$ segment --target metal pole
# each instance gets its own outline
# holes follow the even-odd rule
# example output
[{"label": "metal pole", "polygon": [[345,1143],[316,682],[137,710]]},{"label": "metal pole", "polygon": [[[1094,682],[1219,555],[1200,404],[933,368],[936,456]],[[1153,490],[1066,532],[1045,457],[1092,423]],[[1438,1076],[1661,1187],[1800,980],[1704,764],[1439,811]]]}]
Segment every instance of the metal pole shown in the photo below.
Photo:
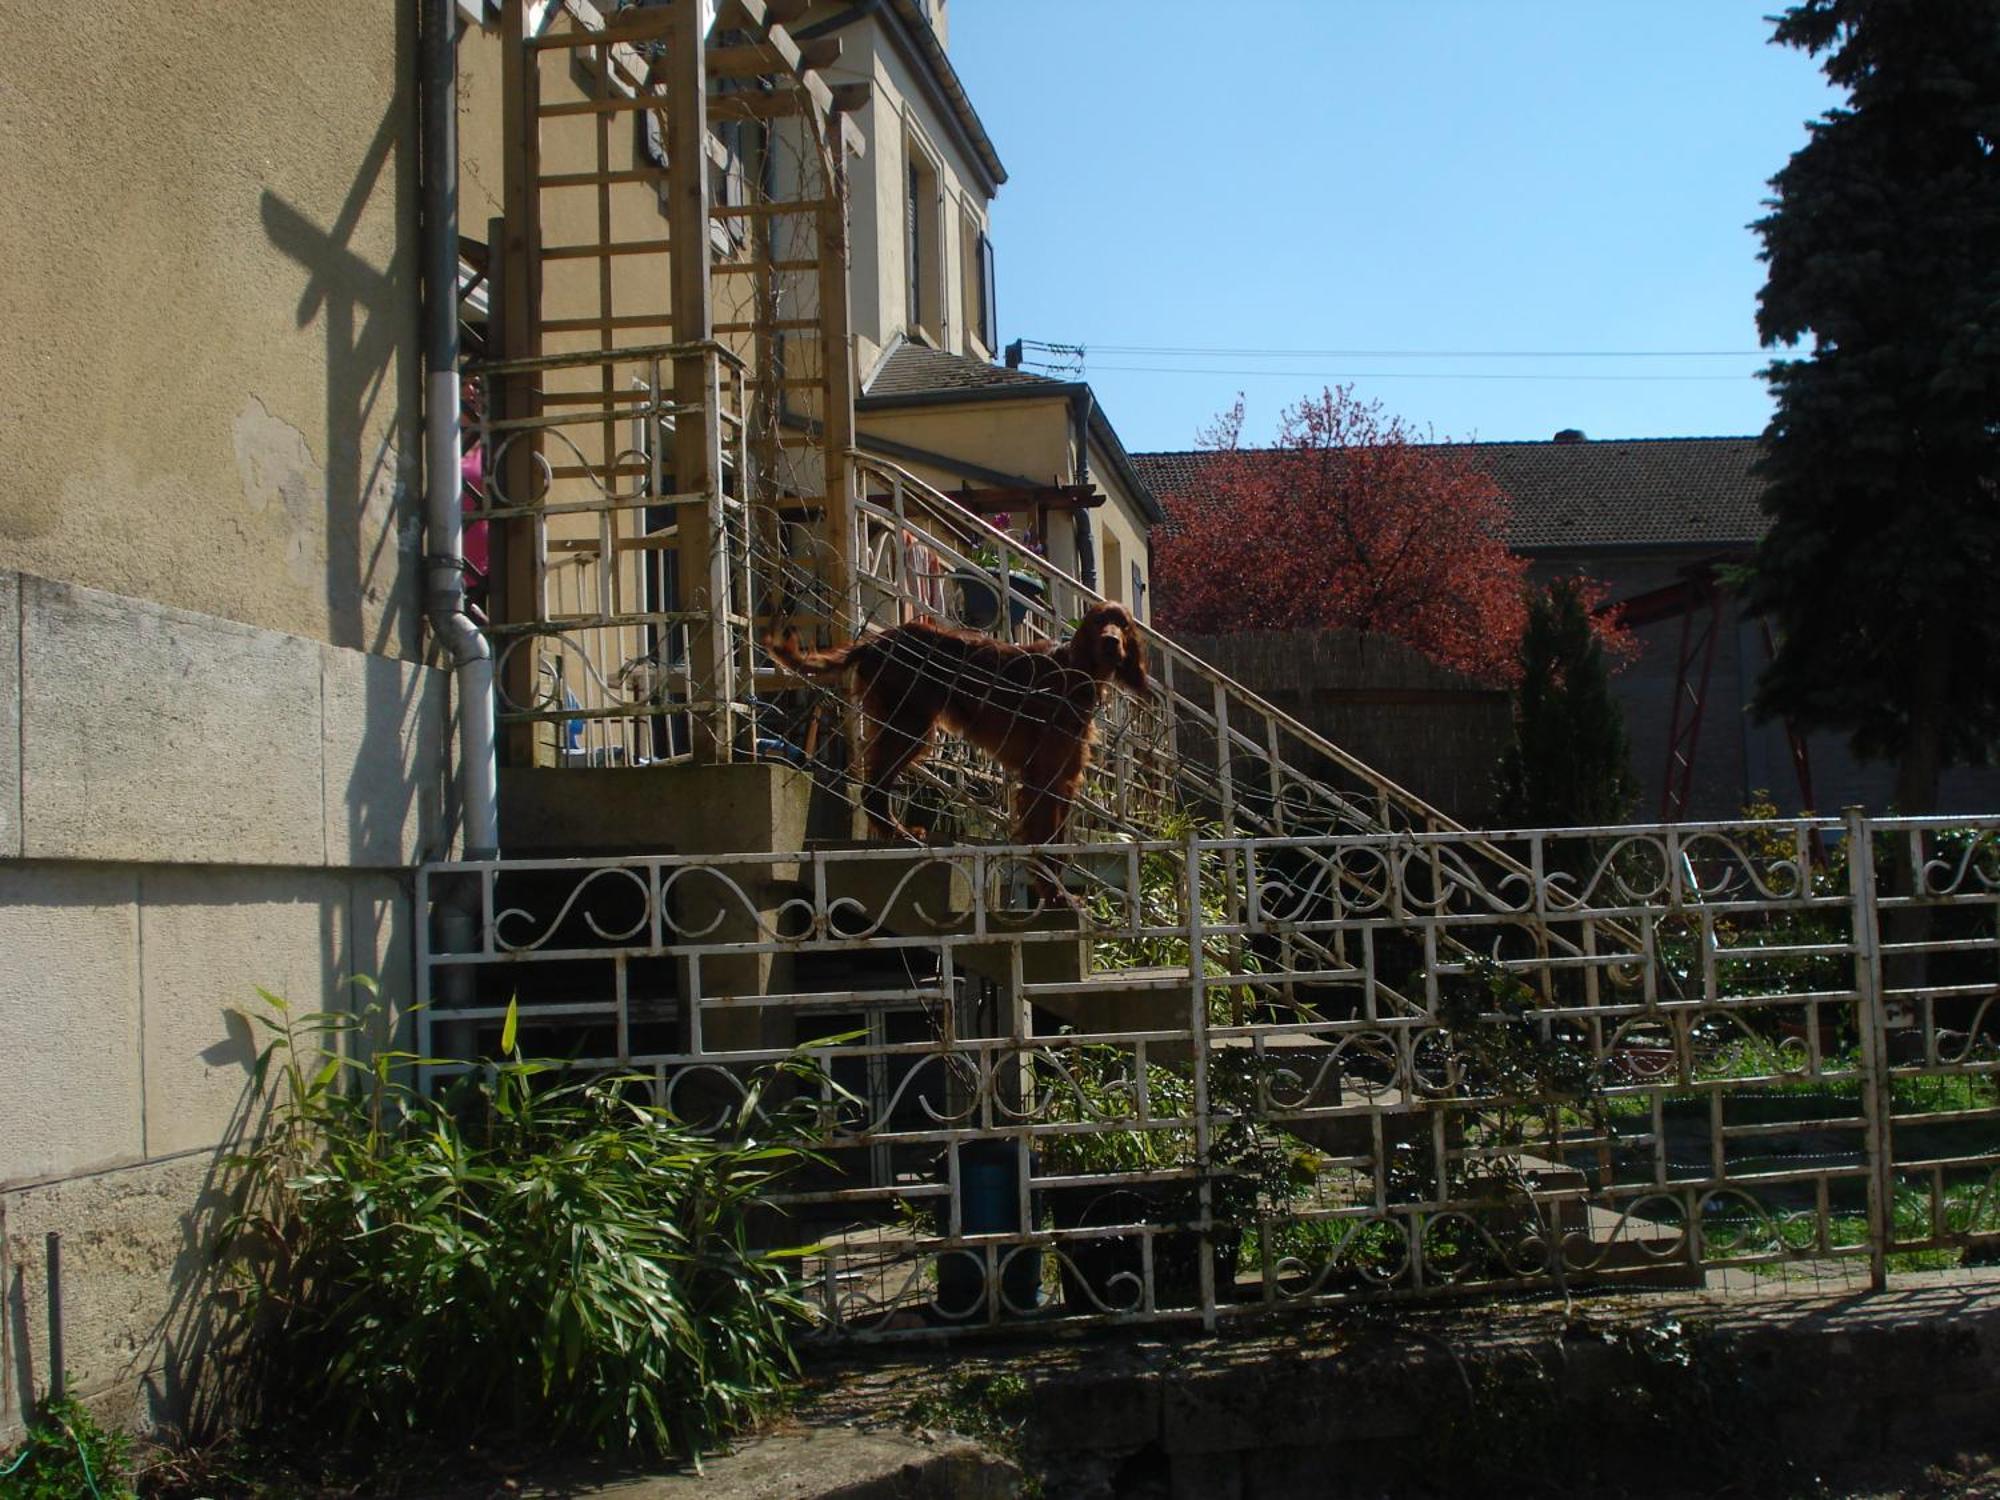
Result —
[{"label": "metal pole", "polygon": [[1890,1095],[1882,991],[1882,967],[1871,826],[1859,805],[1843,809],[1846,826],[1858,1028],[1860,1033],[1867,1160],[1867,1203],[1871,1287],[1878,1292],[1887,1287],[1886,1259],[1891,1230],[1893,1148],[1889,1115]]},{"label": "metal pole", "polygon": [[1213,1251],[1212,1132],[1210,1120],[1209,1045],[1203,951],[1204,932],[1198,836],[1190,830],[1184,845],[1186,863],[1185,880],[1189,904],[1188,920],[1190,995],[1190,1027],[1194,1064],[1194,1098],[1198,1200],[1199,1258],[1198,1265],[1203,1329],[1213,1331],[1217,1325]]},{"label": "metal pole", "polygon": [[46,1290],[48,1314],[49,1384],[51,1399],[61,1401],[66,1393],[66,1360],[63,1335],[62,1268],[62,1241],[60,1232],[51,1231],[46,1236]]}]

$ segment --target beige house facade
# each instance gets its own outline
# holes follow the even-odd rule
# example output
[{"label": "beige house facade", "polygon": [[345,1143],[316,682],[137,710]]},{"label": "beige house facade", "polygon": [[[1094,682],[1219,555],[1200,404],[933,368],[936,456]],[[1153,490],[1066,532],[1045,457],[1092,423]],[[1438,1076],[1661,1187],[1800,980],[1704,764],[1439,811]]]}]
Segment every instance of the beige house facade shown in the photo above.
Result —
[{"label": "beige house facade", "polygon": [[[31,6],[12,17],[0,133],[13,175],[0,212],[0,729],[0,1323],[0,1443],[12,1438],[51,1379],[50,1235],[62,1243],[63,1343],[71,1388],[139,1426],[182,1421],[198,1398],[220,1156],[253,1120],[259,990],[301,1009],[346,1008],[370,985],[394,1008],[414,997],[416,868],[462,850],[457,682],[424,619],[426,383],[422,337],[417,5],[380,0],[333,6],[108,0],[82,14]],[[782,6],[802,44],[819,43],[828,85],[854,84],[849,154],[846,332],[868,446],[946,490],[1089,491],[1010,507],[1015,532],[1041,536],[1054,562],[1143,609],[1152,501],[1087,388],[999,367],[989,211],[1005,173],[948,61],[946,4],[894,0],[856,18],[849,5]],[[540,210],[542,354],[667,341],[670,263],[657,253],[548,255],[546,246],[656,245],[666,237],[666,196],[546,193]],[[458,0],[457,207],[467,336],[502,341],[510,79],[501,4]],[[662,149],[623,113],[597,155],[550,141],[545,177],[644,174]],[[586,120],[621,89],[582,50],[545,66],[546,104]],[[926,396],[884,376],[912,351],[976,376],[970,396]],[[511,0],[526,35],[608,23],[586,0]],[[718,144],[713,199],[754,225],[760,190]],[[767,315],[724,289],[714,301],[717,329]],[[747,243],[725,214],[714,230],[718,262]],[[113,57],[147,60],[109,88],[102,70]]]},{"label": "beige house facade", "polygon": [[378,976],[392,998],[406,998],[412,947],[409,867],[451,844],[444,789],[450,691],[420,632],[420,374],[416,264],[415,6],[243,6],[223,0],[165,6],[114,0],[83,12],[33,6],[10,13],[0,126],[11,178],[0,212],[0,627],[0,1301],[0,1442],[51,1378],[44,1256],[52,1233],[63,1245],[66,1362],[72,1387],[128,1419],[177,1419],[206,1314],[201,1288],[216,1151],[242,1125],[257,1041],[238,1015],[265,988],[308,1010],[348,1004],[354,975]]},{"label": "beige house facade", "polygon": [[[857,116],[868,147],[853,167],[851,304],[860,393],[856,406],[858,442],[950,494],[967,494],[990,517],[1004,515],[1013,534],[1034,539],[1053,563],[1112,598],[1144,612],[1151,583],[1147,534],[1162,515],[1089,387],[1004,367],[992,207],[1007,173],[948,52],[949,6],[917,0],[890,0],[879,7],[817,7],[799,34],[839,35],[844,53],[829,75],[868,83],[869,103]],[[1074,497],[1033,493],[1066,487],[1085,492]]]}]

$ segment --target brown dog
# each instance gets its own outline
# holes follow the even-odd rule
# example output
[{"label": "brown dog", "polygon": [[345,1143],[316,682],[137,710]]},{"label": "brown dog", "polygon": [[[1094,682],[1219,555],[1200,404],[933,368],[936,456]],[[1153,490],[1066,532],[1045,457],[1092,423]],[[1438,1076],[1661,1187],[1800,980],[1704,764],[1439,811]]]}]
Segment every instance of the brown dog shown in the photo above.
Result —
[{"label": "brown dog", "polygon": [[1150,691],[1143,648],[1133,619],[1123,606],[1109,603],[1093,606],[1065,645],[1016,645],[926,621],[911,622],[828,651],[802,651],[792,633],[764,643],[776,662],[805,678],[852,673],[850,690],[868,721],[863,807],[878,835],[916,837],[891,814],[890,793],[896,778],[927,754],[939,724],[986,751],[1020,779],[1015,802],[1014,837],[1021,844],[1060,842],[1090,756],[1094,716],[1108,683],[1141,697]]}]

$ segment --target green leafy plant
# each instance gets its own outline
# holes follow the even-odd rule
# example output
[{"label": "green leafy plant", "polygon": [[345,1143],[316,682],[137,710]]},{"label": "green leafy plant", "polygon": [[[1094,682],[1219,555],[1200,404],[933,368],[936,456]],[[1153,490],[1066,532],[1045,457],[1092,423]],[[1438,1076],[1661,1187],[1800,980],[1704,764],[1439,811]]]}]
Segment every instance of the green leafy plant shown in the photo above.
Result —
[{"label": "green leafy plant", "polygon": [[[1089,1043],[1063,1049],[1052,1055],[1060,1061],[1060,1071],[1051,1065],[1041,1084],[1049,1093],[1049,1104],[1041,1118],[1051,1123],[1091,1123],[1116,1128],[1043,1135],[1036,1142],[1047,1171],[1070,1174],[1148,1171],[1189,1164],[1193,1159],[1192,1128],[1139,1126],[1133,1053],[1110,1043]],[[1186,1067],[1154,1065],[1146,1069],[1147,1113],[1155,1121],[1191,1120],[1194,1109],[1193,1079]]]},{"label": "green leafy plant", "polygon": [[[1187,967],[1191,961],[1190,915],[1186,852],[1154,850],[1140,856],[1136,890],[1101,889],[1091,894],[1088,919],[1098,934],[1092,945],[1092,966],[1098,970]],[[1231,852],[1208,848],[1193,855],[1199,880],[1200,912],[1203,929],[1224,928],[1236,920],[1231,909],[1232,893],[1243,878]],[[1209,984],[1206,990],[1210,1025],[1237,1025],[1274,1018],[1252,985]],[[1262,957],[1235,935],[1211,931],[1203,939],[1202,954],[1206,971],[1255,975],[1266,971]],[[1160,819],[1158,838],[1184,841],[1191,835],[1216,838],[1222,830],[1181,812],[1169,812]],[[1183,930],[1132,935],[1117,930],[1125,925]]]},{"label": "green leafy plant", "polygon": [[285,1407],[337,1414],[353,1429],[462,1434],[503,1427],[599,1450],[698,1454],[781,1398],[797,1369],[791,1339],[806,1316],[791,1264],[802,1252],[758,1249],[751,1219],[776,1180],[806,1162],[822,1076],[803,1055],[747,1080],[740,1098],[700,1127],[649,1101],[649,1080],[630,1077],[571,1078],[518,1054],[512,1006],[502,1035],[503,1060],[464,1070],[434,1098],[416,1091],[397,1071],[414,1059],[392,1050],[355,1060],[341,1049],[357,1017],[293,1014],[280,998],[265,995],[271,1043],[260,1058],[260,1077],[275,1071],[274,1119],[256,1147],[239,1159],[247,1192],[225,1240],[252,1316],[253,1350],[281,1381]]},{"label": "green leafy plant", "polygon": [[107,1432],[85,1407],[71,1397],[42,1400],[22,1444],[0,1456],[0,1495],[10,1500],[127,1500],[135,1494],[129,1475],[130,1438],[123,1433]]},{"label": "green leafy plant", "polygon": [[[1198,1158],[1193,1128],[1138,1126],[1128,1052],[1109,1044],[1087,1044],[1064,1052],[1066,1079],[1057,1084],[1044,1118],[1051,1122],[1113,1123],[1133,1117],[1131,1127],[1044,1135],[1038,1141],[1045,1170],[1056,1175],[1102,1175],[1203,1167],[1200,1176],[1154,1188],[1163,1221],[1193,1220],[1199,1216],[1201,1182],[1207,1182],[1212,1220],[1239,1230],[1256,1225],[1261,1214],[1278,1210],[1313,1179],[1320,1159],[1297,1140],[1267,1123],[1260,1082],[1269,1076],[1271,1061],[1239,1049],[1216,1049],[1209,1058],[1208,1098],[1211,1134],[1207,1159]],[[1149,1115],[1156,1120],[1191,1120],[1196,1106],[1192,1066],[1153,1064],[1146,1069]]]},{"label": "green leafy plant", "polygon": [[1539,1019],[1540,1001],[1528,984],[1490,960],[1474,958],[1467,963],[1468,981],[1440,983],[1437,1017],[1447,1034],[1463,1089],[1496,1097],[1502,1107],[1524,1106],[1537,1116],[1551,1103],[1575,1108],[1589,1103],[1600,1090],[1595,1061],[1584,1039]]}]

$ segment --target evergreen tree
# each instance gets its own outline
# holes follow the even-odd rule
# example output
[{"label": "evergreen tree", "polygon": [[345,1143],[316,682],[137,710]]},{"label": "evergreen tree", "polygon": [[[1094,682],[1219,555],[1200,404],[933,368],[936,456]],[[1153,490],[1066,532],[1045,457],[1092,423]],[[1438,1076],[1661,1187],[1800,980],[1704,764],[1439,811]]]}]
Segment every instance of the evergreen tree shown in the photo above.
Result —
[{"label": "evergreen tree", "polygon": [[1850,101],[1809,126],[1809,140],[1774,179],[1770,214],[1756,224],[1768,270],[1757,318],[1766,346],[1812,340],[1806,357],[1776,360],[1767,372],[1776,401],[1762,469],[1772,524],[1756,558],[1748,599],[1779,627],[1781,646],[1757,689],[1758,712],[1849,734],[1858,754],[1898,762],[1896,805],[1904,812],[1933,811],[1943,765],[1984,759],[2000,735],[2000,619],[1992,598],[2000,570],[2000,68],[2000,0],[1805,0],[1776,17],[1775,41],[1815,54]]},{"label": "evergreen tree", "polygon": [[1605,650],[1586,606],[1586,585],[1580,580],[1559,580],[1531,598],[1520,648],[1521,674],[1515,702],[1515,741],[1502,758],[1498,780],[1499,818],[1510,825],[1542,827],[1617,823],[1628,814],[1636,794],[1622,709],[1611,694]]}]

